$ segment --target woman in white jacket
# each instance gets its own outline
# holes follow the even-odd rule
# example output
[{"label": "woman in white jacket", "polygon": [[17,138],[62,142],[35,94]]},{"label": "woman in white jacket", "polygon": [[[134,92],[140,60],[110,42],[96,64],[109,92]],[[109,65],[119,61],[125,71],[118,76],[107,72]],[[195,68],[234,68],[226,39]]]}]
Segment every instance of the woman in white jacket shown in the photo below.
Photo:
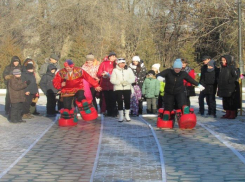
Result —
[{"label": "woman in white jacket", "polygon": [[[125,108],[125,118],[128,123],[130,120],[129,114],[130,110],[130,105],[131,89],[132,85],[131,84],[135,82],[135,76],[131,68],[127,68],[125,59],[124,58],[120,58],[117,60],[117,64],[115,69],[114,67],[110,80],[110,81],[113,85],[113,88],[115,92],[116,98],[118,104],[119,118],[119,122],[123,122],[123,100],[124,100]],[[122,95],[123,97],[124,99],[122,99]]]}]

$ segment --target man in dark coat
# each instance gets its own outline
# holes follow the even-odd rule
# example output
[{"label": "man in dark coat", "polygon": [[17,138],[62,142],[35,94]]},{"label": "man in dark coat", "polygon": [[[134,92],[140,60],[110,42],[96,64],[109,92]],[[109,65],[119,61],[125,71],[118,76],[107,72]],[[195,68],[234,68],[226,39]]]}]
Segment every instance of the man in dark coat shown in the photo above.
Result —
[{"label": "man in dark coat", "polygon": [[[20,69],[21,71],[21,62],[18,56],[13,56],[11,59],[11,63],[7,66],[5,68],[3,72],[3,74],[4,82],[6,86],[8,85],[8,81],[12,75],[13,74],[13,70],[16,69]],[[5,114],[8,115],[10,111],[10,106],[11,106],[9,93],[8,88],[8,86],[6,90],[5,105]]]},{"label": "man in dark coat", "polygon": [[48,65],[47,73],[46,74],[42,76],[40,83],[40,87],[45,95],[46,95],[47,99],[46,109],[47,117],[52,117],[56,116],[56,95],[58,91],[58,90],[54,88],[53,84],[53,80],[55,75],[55,73],[57,69],[54,64],[49,64],[51,65]]},{"label": "man in dark coat", "polygon": [[217,95],[220,97],[222,97],[223,103],[223,109],[226,110],[226,113],[222,118],[234,119],[236,116],[237,105],[235,99],[235,90],[236,86],[235,83],[237,79],[238,76],[236,68],[235,69],[234,65],[231,65],[232,57],[229,55],[225,55],[221,57],[221,65],[218,82],[218,91]]},{"label": "man in dark coat", "polygon": [[45,59],[45,60],[44,64],[40,67],[39,74],[41,78],[45,73],[46,75],[47,69],[49,64],[51,64],[55,65],[58,70],[60,69],[59,58],[57,55],[53,54],[51,54],[49,58]]}]

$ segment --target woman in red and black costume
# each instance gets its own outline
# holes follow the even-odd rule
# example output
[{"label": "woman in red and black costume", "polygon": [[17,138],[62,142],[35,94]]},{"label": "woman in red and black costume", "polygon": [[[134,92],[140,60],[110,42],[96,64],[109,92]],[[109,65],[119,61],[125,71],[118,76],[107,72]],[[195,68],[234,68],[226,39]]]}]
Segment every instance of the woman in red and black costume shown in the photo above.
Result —
[{"label": "woman in red and black costume", "polygon": [[[64,110],[69,111],[69,116],[73,116],[71,115],[74,114],[74,108],[72,109],[73,98],[74,99],[84,120],[89,120],[94,119],[96,118],[89,118],[83,115],[86,114],[92,114],[91,111],[91,107],[96,111],[92,105],[92,99],[91,101],[87,100],[86,99],[84,95],[83,83],[83,79],[84,79],[88,82],[94,87],[96,91],[101,91],[101,88],[96,80],[91,77],[88,73],[81,68],[79,67],[75,67],[73,62],[71,61],[73,60],[66,60],[64,64],[64,68],[57,72],[54,79],[53,80],[53,84],[55,88],[61,91],[61,96],[63,99],[64,106]],[[61,112],[61,119],[62,117],[62,110]],[[71,119],[73,118],[69,118],[67,119]],[[97,116],[97,111],[96,114]]]}]

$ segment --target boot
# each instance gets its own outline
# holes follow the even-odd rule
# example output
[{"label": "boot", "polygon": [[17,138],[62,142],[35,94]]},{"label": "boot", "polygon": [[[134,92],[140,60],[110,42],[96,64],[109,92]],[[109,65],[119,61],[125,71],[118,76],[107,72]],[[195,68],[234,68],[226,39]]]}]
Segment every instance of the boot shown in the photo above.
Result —
[{"label": "boot", "polygon": [[152,112],[153,114],[157,114],[157,110],[155,109],[153,109]]},{"label": "boot", "polygon": [[129,114],[130,110],[125,110],[125,118],[127,122],[130,122],[131,120],[129,116]]},{"label": "boot", "polygon": [[221,119],[224,119],[230,117],[231,111],[230,110],[226,110],[226,114],[221,117]]},{"label": "boot", "polygon": [[119,110],[119,121],[117,122],[123,122],[123,110]]},{"label": "boot", "polygon": [[22,116],[22,119],[32,119],[34,117],[29,116],[31,115],[25,114]]},{"label": "boot", "polygon": [[228,119],[235,119],[236,117],[236,111],[235,110],[231,110],[230,113],[229,117],[226,118]]},{"label": "boot", "polygon": [[152,114],[151,110],[147,109],[147,114]]},{"label": "boot", "polygon": [[170,111],[165,110],[163,114],[163,120],[165,121],[169,121],[170,119]]}]

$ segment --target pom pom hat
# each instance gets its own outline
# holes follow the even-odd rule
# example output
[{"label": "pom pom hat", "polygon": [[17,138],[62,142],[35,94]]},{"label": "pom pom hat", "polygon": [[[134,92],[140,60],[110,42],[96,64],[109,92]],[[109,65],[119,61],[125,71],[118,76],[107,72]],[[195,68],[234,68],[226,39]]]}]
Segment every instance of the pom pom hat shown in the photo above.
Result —
[{"label": "pom pom hat", "polygon": [[182,67],[182,62],[180,58],[179,58],[175,60],[173,66],[174,69],[177,68],[181,69]]}]

